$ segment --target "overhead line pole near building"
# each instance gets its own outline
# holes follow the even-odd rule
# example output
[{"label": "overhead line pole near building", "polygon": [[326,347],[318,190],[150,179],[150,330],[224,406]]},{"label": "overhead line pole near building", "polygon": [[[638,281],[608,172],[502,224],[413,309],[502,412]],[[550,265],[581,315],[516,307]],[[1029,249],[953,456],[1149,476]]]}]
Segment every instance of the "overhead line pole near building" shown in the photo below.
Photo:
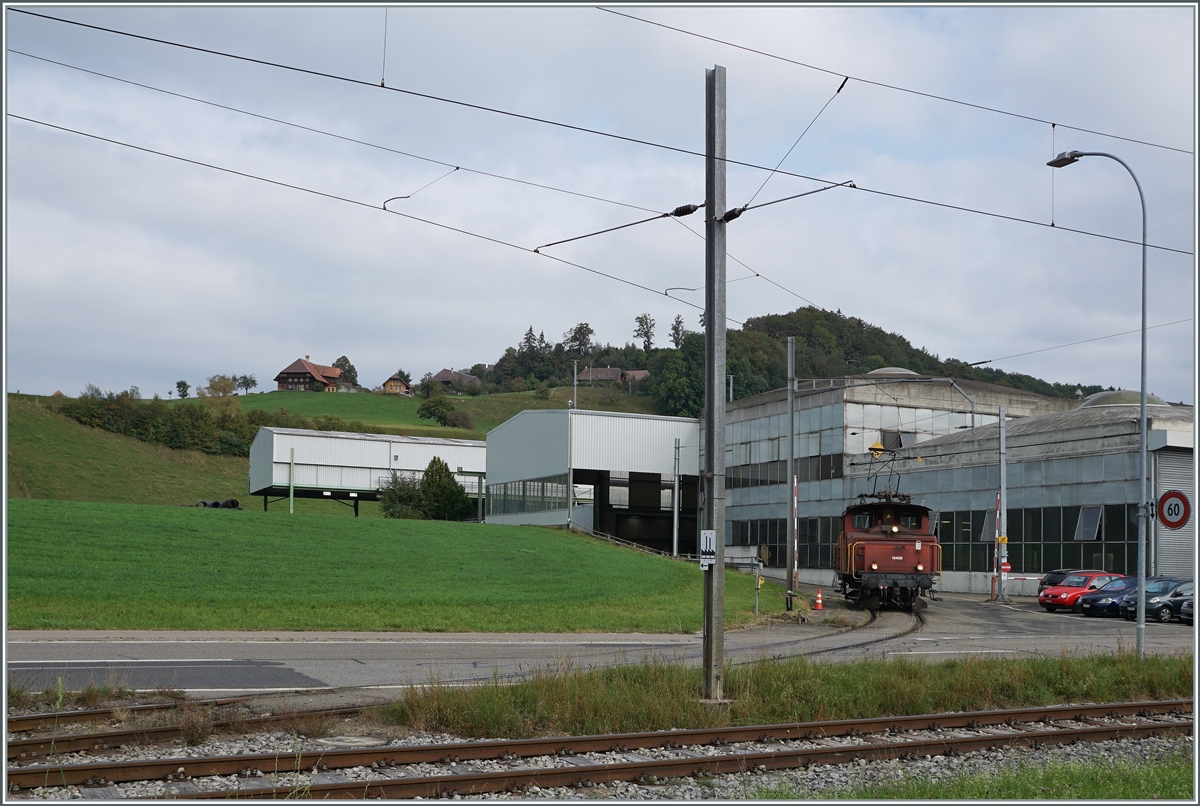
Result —
[{"label": "overhead line pole near building", "polygon": [[677,558],[679,554],[679,519],[680,503],[679,499],[680,493],[680,439],[676,438],[674,442],[674,466],[672,500],[672,515],[673,519],[672,530],[672,556]]},{"label": "overhead line pole near building", "polygon": [[[798,583],[797,555],[798,551],[798,537],[796,504],[795,451],[795,336],[788,336],[788,372],[787,383],[788,405],[788,418],[787,437],[788,441],[787,470],[788,528],[787,539],[786,564],[788,576],[786,583],[786,589],[791,592],[796,590]],[[793,601],[789,594],[787,601],[789,611]]]},{"label": "overhead line pole near building", "polygon": [[1004,569],[1008,562],[1007,511],[1007,469],[1006,446],[1006,407],[1002,406],[999,409],[999,504],[997,516],[997,524],[1000,571],[997,592],[997,602],[1012,602],[1007,589],[1007,580],[1008,572]]},{"label": "overhead line pole near building", "polygon": [[705,175],[706,190],[705,345],[705,466],[703,470],[704,508],[701,529],[713,531],[715,553],[712,564],[704,573],[703,697],[707,700],[723,700],[724,632],[725,435],[726,315],[726,224],[723,218],[726,214],[726,72],[724,67],[716,65],[706,72],[706,152]]}]

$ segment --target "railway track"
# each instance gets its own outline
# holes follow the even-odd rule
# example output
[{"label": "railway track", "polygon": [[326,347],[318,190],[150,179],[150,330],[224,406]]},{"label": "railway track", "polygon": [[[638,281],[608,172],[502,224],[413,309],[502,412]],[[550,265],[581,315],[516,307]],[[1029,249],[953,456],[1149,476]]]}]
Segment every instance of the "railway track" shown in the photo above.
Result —
[{"label": "railway track", "polygon": [[[67,711],[7,716],[7,729],[9,733],[48,729],[61,725],[96,722],[128,717],[136,714],[163,713],[180,708],[183,704],[179,702],[171,702],[99,709]],[[248,701],[251,697],[243,696],[230,698],[189,701],[187,705],[199,707],[218,707]]]},{"label": "railway track", "polygon": [[37,787],[80,786],[91,790],[93,797],[122,798],[116,783],[157,781],[155,795],[193,799],[306,797],[329,798],[410,798],[520,791],[529,787],[589,786],[611,782],[679,778],[708,778],[725,773],[756,772],[853,761],[952,755],[1005,745],[1044,745],[1129,738],[1193,730],[1191,700],[1051,707],[661,732],[310,751],[285,753],[8,767],[9,796]]},{"label": "railway track", "polygon": [[[138,745],[166,743],[184,737],[187,729],[177,725],[131,727],[127,729],[49,735],[10,739],[6,744],[6,754],[9,761],[82,751],[93,752],[134,744]],[[120,718],[124,720],[135,714],[166,713],[181,706],[175,703],[8,717],[9,734],[57,728],[76,723],[90,723]],[[917,631],[924,625],[924,617],[918,612],[889,612],[884,617],[872,612],[868,621],[851,633],[863,637],[851,643],[811,649],[803,654],[813,656],[876,644]],[[226,719],[211,722],[213,730],[248,730],[297,719],[344,716],[359,713],[359,708],[337,709],[282,713],[267,717]],[[190,702],[186,705],[193,708],[213,708],[248,701],[250,696]],[[908,625],[898,634],[891,630],[879,635],[869,635],[870,628],[880,626],[883,620],[908,619]],[[734,663],[758,663],[760,657],[747,657]]]},{"label": "railway track", "polygon": [[[97,751],[132,744],[160,744],[185,737],[188,728],[183,725],[166,725],[84,733],[44,736],[10,740],[6,743],[7,759],[12,760],[83,751]],[[247,717],[212,721],[208,726],[211,730],[247,730],[294,721],[315,718],[347,716],[360,713],[362,708],[355,706],[342,708],[278,713],[269,716]],[[245,697],[227,700],[198,701],[190,705],[209,706],[225,705],[252,699]],[[147,706],[148,709],[166,710],[175,706]]]}]

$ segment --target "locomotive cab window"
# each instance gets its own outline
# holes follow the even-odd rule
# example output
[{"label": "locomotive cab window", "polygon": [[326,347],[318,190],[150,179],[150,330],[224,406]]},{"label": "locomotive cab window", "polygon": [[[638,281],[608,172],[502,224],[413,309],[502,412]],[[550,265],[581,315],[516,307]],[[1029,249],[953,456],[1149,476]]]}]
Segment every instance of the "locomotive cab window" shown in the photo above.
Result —
[{"label": "locomotive cab window", "polygon": [[853,515],[853,528],[857,530],[866,530],[871,528],[875,523],[874,513],[866,512]]},{"label": "locomotive cab window", "polygon": [[921,523],[921,517],[917,514],[902,514],[899,518],[899,524],[901,528],[911,531],[916,531],[920,529]]}]

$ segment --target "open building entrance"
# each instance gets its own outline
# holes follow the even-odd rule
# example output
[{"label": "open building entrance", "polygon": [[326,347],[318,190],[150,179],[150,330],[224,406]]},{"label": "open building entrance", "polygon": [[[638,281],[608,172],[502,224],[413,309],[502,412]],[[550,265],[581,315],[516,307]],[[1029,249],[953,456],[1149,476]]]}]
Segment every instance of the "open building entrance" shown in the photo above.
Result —
[{"label": "open building entrance", "polygon": [[[671,554],[673,548],[672,477],[651,473],[583,469],[575,468],[572,474],[576,485],[592,486],[591,522],[576,525]],[[679,553],[684,556],[697,554],[698,476],[682,475],[680,483],[679,530]]]}]

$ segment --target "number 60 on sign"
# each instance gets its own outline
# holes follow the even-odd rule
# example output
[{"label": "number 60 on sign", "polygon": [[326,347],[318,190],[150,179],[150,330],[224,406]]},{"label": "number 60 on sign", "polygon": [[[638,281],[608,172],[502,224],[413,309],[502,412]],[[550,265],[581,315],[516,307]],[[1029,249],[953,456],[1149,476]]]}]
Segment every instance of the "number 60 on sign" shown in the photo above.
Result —
[{"label": "number 60 on sign", "polygon": [[1171,490],[1161,496],[1158,503],[1158,518],[1167,528],[1178,529],[1182,527],[1188,522],[1190,515],[1190,504],[1186,495],[1178,490]]}]

